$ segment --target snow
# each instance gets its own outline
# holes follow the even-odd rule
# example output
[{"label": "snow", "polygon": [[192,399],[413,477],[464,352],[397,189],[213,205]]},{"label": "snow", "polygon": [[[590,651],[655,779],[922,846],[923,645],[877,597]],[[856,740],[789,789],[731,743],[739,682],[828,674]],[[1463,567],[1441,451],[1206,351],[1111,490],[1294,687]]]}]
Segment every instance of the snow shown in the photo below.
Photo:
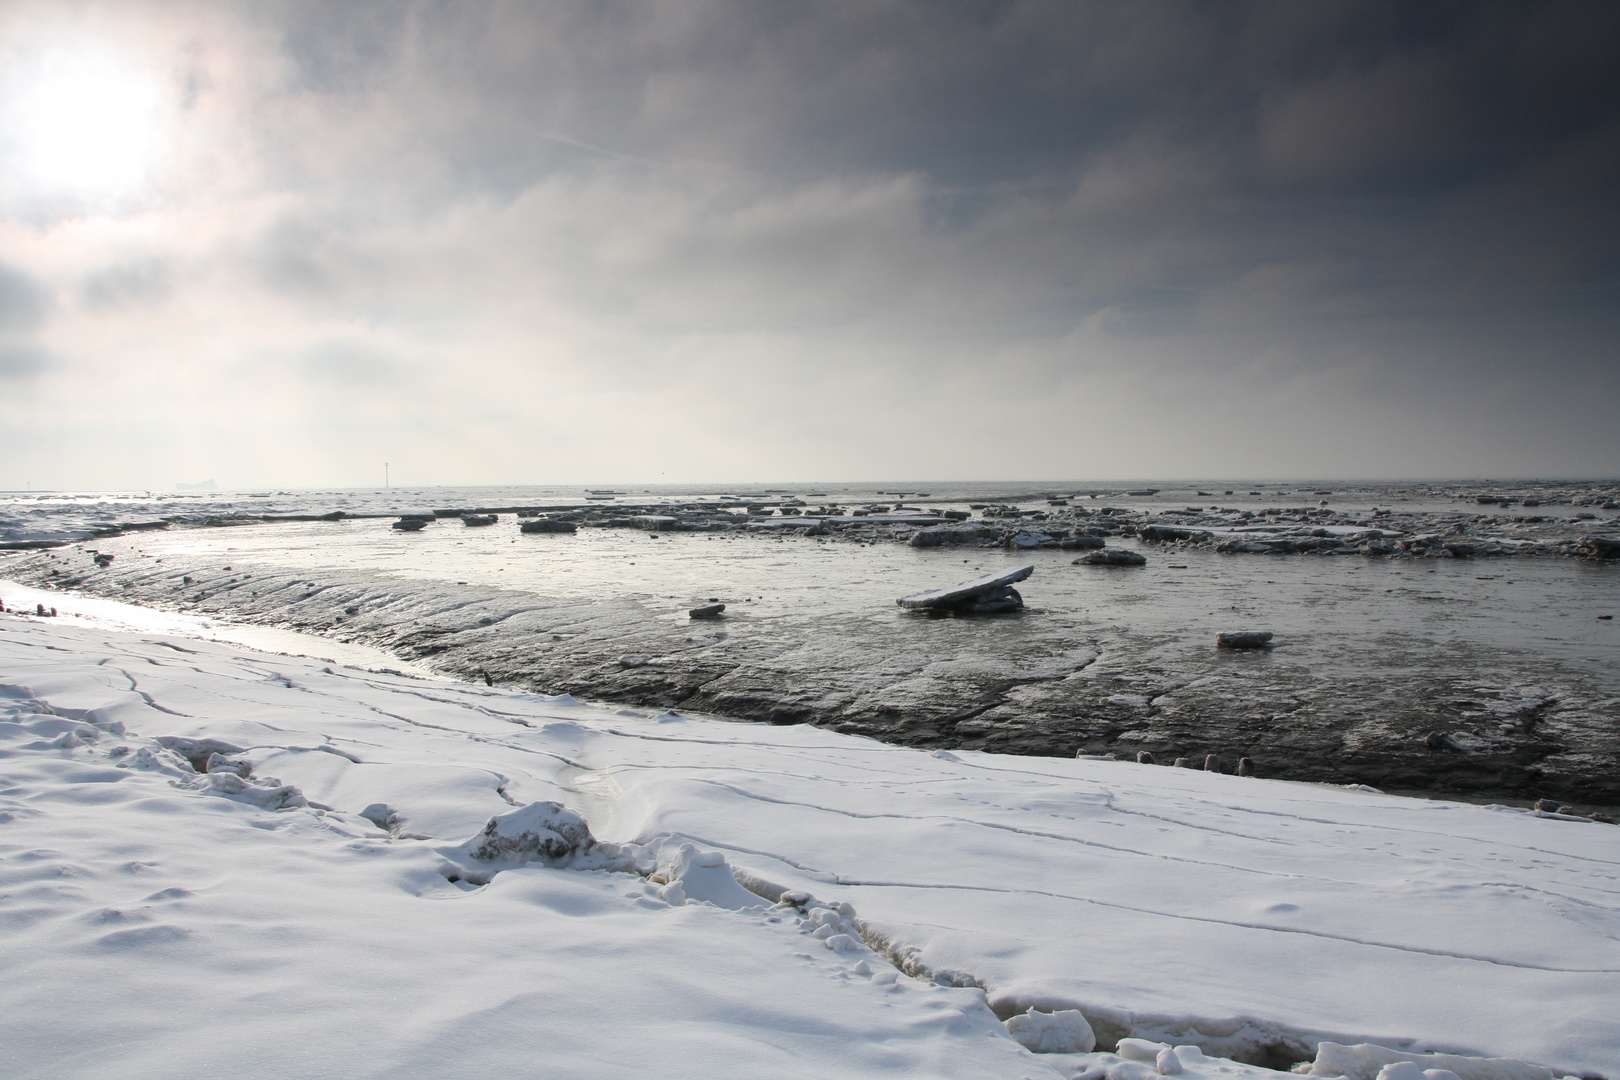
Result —
[{"label": "snow", "polygon": [[1405,1054],[1385,1048],[1366,1044],[1349,1046],[1327,1043],[1319,1048],[1317,1057],[1307,1075],[1318,1076],[1342,1076],[1352,1080],[1413,1080],[1424,1075],[1433,1080],[1455,1077],[1459,1080],[1546,1080],[1547,1070],[1506,1059],[1465,1058],[1446,1054]]},{"label": "snow", "polygon": [[[1402,1062],[1472,1080],[1532,1080],[1571,1070],[1614,1071],[1620,1056],[1620,829],[1522,812],[1126,763],[911,751],[808,727],[771,727],[627,710],[48,620],[3,615],[0,619],[0,1075],[129,1078],[209,1074],[441,1078],[513,1072],[576,1076],[988,1077],[1277,1076],[1232,1056],[1371,1080]],[[1083,1054],[1082,1023],[1102,1051]]]},{"label": "snow", "polygon": [[1033,1009],[1007,1019],[1008,1032],[1021,1044],[1035,1053],[1090,1053],[1096,1046],[1095,1036],[1083,1013],[1077,1010],[1061,1010],[1054,1012],[1041,1012]]},{"label": "snow", "polygon": [[[1321,1044],[1315,1060],[1302,1074],[1314,1077],[1342,1077],[1346,1080],[1550,1080],[1552,1073],[1548,1069],[1516,1061],[1439,1054],[1413,1055],[1365,1044],[1346,1046],[1328,1042]],[[1125,1038],[1113,1052],[1070,1054],[1046,1059],[1070,1072],[1076,1080],[1152,1080],[1165,1075],[1179,1075],[1185,1080],[1277,1080],[1284,1074],[1205,1055],[1198,1045],[1173,1046],[1152,1040]]]}]

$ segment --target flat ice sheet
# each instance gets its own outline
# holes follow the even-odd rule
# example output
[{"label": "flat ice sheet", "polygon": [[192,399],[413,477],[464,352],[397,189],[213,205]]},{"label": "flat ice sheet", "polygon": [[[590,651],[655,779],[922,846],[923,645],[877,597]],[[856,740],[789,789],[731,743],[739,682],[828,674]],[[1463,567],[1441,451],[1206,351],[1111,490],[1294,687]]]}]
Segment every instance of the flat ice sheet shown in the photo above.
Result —
[{"label": "flat ice sheet", "polygon": [[[552,1075],[1069,1076],[1007,1040],[978,992],[893,974],[880,955],[833,952],[769,910],[672,904],[636,875],[531,868],[503,873],[481,890],[448,883],[439,849],[466,840],[488,816],[537,799],[559,800],[583,814],[599,838],[661,850],[686,842],[717,851],[746,875],[853,905],[868,938],[920,975],[982,987],[1003,1017],[1028,1006],[1081,1008],[1106,1040],[1126,1033],[1245,1055],[1265,1047],[1307,1058],[1316,1039],[1516,1057],[1565,1069],[1614,1070],[1620,1056],[1620,829],[1505,810],[1122,763],[919,752],[805,727],[775,728],[586,706],[570,701],[6,616],[0,629],[0,1075],[144,1077],[202,1074],[458,1077],[546,1067]],[[314,805],[273,809],[154,768],[119,768],[160,736],[220,739]],[[392,814],[392,836],[358,814]]]}]

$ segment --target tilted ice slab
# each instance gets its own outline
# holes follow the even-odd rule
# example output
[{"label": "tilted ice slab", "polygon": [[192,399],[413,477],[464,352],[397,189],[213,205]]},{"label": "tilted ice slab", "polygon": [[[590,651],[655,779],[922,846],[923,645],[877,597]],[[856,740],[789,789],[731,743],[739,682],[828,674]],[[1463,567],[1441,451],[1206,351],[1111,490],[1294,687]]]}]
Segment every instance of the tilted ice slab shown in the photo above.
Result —
[{"label": "tilted ice slab", "polygon": [[994,572],[952,586],[934,589],[902,597],[897,600],[899,606],[917,609],[944,607],[991,593],[999,588],[1011,585],[1029,578],[1034,570],[1034,565],[1025,565],[1010,571]]},{"label": "tilted ice slab", "polygon": [[[444,854],[516,807],[549,799],[580,813],[597,839],[713,870],[712,850],[758,890],[799,889],[858,911],[860,936],[912,974],[984,989],[997,1014],[1078,1007],[1107,1047],[1124,1035],[1274,1061],[1311,1058],[1317,1040],[1519,1058],[1563,1069],[1613,1070],[1620,1057],[1620,829],[1518,812],[1123,763],[916,752],[807,727],[778,728],[612,710],[492,688],[416,680],[226,649],[0,617],[0,678],[17,735],[0,747],[0,894],[0,1073],[153,1076],[279,1062],[296,1075],[459,1076],[548,1062],[558,1075],[834,1075],[1039,1076],[1048,1067],[1000,1035],[974,990],[934,989],[906,977],[886,984],[761,909],[672,905],[663,888],[627,874],[529,869],[501,872],[480,890],[446,880]],[[152,768],[120,767],[119,747],[161,737],[217,740],[253,763],[253,779],[299,793],[276,804]],[[61,1039],[60,1002],[101,1020]]]}]

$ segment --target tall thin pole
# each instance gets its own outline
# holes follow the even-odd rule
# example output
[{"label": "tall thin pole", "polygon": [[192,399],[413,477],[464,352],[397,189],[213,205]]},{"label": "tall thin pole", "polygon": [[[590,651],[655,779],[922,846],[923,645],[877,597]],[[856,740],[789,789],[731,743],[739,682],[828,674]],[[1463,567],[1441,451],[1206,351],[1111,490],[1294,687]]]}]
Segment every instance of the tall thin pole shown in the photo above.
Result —
[{"label": "tall thin pole", "polygon": [[385,488],[389,487],[389,479],[388,475],[389,463],[385,462]]}]

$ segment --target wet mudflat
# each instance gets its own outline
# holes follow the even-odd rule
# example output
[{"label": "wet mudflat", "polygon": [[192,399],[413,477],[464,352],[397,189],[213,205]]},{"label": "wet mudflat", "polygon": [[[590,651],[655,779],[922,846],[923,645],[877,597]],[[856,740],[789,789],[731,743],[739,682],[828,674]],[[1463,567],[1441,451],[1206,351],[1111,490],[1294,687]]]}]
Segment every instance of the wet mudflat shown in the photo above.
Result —
[{"label": "wet mudflat", "polygon": [[[142,533],[5,559],[0,576],[138,603],[296,629],[386,649],[449,674],[600,700],[783,723],[809,722],[898,744],[1050,755],[1151,753],[1159,763],[1217,755],[1226,771],[1248,756],[1262,775],[1480,798],[1553,799],[1586,809],[1620,807],[1620,653],[1610,615],[1620,606],[1620,566],[1569,559],[1424,559],[1228,554],[1111,538],[1110,545],[1147,554],[1144,567],[1075,566],[1068,550],[930,549],[745,532],[652,534],[624,529],[583,529],[576,535],[518,535],[516,520],[484,529],[442,524],[404,535],[377,520]],[[900,609],[895,598],[1033,562],[1021,612],[963,618]],[[1250,652],[1215,648],[1216,633],[1246,628],[1274,631],[1277,648]],[[688,609],[712,598],[729,605],[720,620],[690,620]],[[115,558],[98,567],[91,551]]]}]

